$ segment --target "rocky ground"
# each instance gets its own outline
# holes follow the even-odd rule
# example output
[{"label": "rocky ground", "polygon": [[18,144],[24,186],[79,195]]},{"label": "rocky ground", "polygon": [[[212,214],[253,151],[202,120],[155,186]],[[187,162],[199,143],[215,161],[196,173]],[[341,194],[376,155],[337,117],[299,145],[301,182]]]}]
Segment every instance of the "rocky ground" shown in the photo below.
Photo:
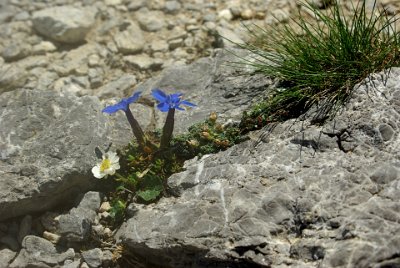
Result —
[{"label": "rocky ground", "polygon": [[[297,12],[295,1],[277,0],[270,1],[262,0],[243,1],[237,0],[216,1],[194,0],[190,1],[138,0],[134,1],[114,0],[99,1],[91,0],[80,1],[68,0],[51,1],[13,0],[2,0],[0,4],[0,91],[4,92],[21,87],[38,90],[50,89],[60,92],[71,92],[78,95],[95,95],[102,99],[129,95],[134,87],[167,67],[189,63],[198,58],[212,54],[213,48],[231,45],[222,36],[236,42],[246,39],[246,31],[242,28],[242,23],[248,24],[255,23],[260,26],[269,25],[276,22],[287,23],[290,15]],[[381,3],[394,15],[400,10],[399,2],[385,0]],[[325,0],[313,0],[317,6],[323,7]],[[351,6],[350,1],[342,1],[345,7]]]},{"label": "rocky ground", "polygon": [[[242,111],[266,89],[276,87],[274,80],[253,74],[242,76],[241,72],[230,68],[224,64],[235,59],[218,49],[232,45],[219,35],[239,43],[247,38],[241,23],[264,25],[288,22],[289,16],[297,11],[296,2],[283,0],[189,0],[185,1],[63,0],[0,0],[0,267],[115,267],[117,257],[124,256],[122,267],[210,267],[288,267],[398,267],[399,263],[399,145],[399,97],[395,75],[388,88],[375,78],[388,99],[376,97],[373,106],[361,91],[350,110],[329,130],[308,126],[309,144],[304,144],[303,165],[298,157],[299,135],[304,125],[294,125],[294,130],[285,132],[295,121],[276,128],[272,137],[265,139],[264,133],[255,133],[255,140],[235,147],[224,153],[186,163],[187,171],[173,176],[169,184],[175,195],[155,205],[129,208],[131,218],[119,231],[108,227],[110,207],[107,198],[92,186],[99,183],[89,174],[95,160],[94,148],[107,146],[111,141],[116,148],[130,140],[128,127],[122,115],[109,119],[100,114],[100,110],[110,98],[129,96],[137,87],[147,94],[154,87],[173,87],[182,91],[201,108],[177,119],[177,131],[183,131],[194,122],[201,121],[213,110],[224,119],[238,119]],[[161,126],[163,120],[155,115],[153,103],[143,102],[133,109],[142,115],[137,119],[146,127]],[[400,12],[399,1],[379,1],[392,15]],[[316,6],[323,8],[326,1],[314,1]],[[351,1],[341,1],[345,7],[351,6]],[[369,106],[368,110],[358,109],[363,105]],[[321,162],[313,157],[316,151]],[[318,142],[318,149],[311,145]]]}]

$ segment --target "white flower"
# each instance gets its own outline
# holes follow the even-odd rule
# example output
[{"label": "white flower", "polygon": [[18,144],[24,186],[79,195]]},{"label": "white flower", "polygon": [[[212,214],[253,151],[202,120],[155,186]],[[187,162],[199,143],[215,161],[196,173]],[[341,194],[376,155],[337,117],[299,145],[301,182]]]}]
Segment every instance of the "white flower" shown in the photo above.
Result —
[{"label": "white flower", "polygon": [[119,162],[119,158],[115,152],[109,152],[102,155],[103,160],[95,166],[92,168],[92,172],[95,177],[100,179],[108,175],[113,175],[120,167]]}]

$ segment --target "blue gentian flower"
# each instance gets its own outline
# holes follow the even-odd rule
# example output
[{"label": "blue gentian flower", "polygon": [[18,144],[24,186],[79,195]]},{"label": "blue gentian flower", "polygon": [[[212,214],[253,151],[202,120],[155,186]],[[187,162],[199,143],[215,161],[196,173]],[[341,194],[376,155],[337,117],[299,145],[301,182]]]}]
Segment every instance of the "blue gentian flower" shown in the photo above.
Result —
[{"label": "blue gentian flower", "polygon": [[159,89],[153,89],[152,91],[152,95],[156,100],[160,102],[157,106],[158,109],[162,112],[167,112],[171,109],[186,110],[183,108],[179,106],[181,105],[185,105],[191,107],[195,107],[196,105],[192,103],[185,100],[182,100],[181,98],[183,94],[179,93],[172,94],[168,95]]},{"label": "blue gentian flower", "polygon": [[139,91],[140,92],[135,92],[132,96],[127,98],[123,98],[121,101],[114,105],[108,106],[103,109],[102,112],[110,114],[117,112],[118,110],[122,110],[126,112],[128,110],[129,104],[130,104],[136,101],[140,96],[141,92]]},{"label": "blue gentian flower", "polygon": [[102,112],[110,114],[114,113],[120,110],[124,111],[128,121],[131,126],[132,130],[132,131],[138,142],[140,147],[143,147],[145,143],[145,135],[138,122],[134,117],[128,105],[136,101],[140,96],[141,92],[135,92],[132,96],[128,98],[124,98],[118,103],[114,105],[108,106],[102,110]]}]

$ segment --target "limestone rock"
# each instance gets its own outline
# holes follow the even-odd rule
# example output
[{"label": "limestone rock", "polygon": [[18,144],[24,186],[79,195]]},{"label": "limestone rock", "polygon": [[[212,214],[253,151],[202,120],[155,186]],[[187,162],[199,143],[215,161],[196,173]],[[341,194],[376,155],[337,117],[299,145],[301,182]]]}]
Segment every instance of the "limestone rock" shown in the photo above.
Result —
[{"label": "limestone rock", "polygon": [[137,55],[133,56],[126,56],[124,57],[124,61],[130,66],[139,70],[145,71],[146,70],[155,70],[160,69],[163,63],[162,59],[153,58],[146,55]]},{"label": "limestone rock", "polygon": [[92,224],[94,223],[96,216],[96,211],[99,209],[101,200],[100,193],[96,192],[87,192],[83,197],[79,204],[76,208],[71,209],[68,214],[61,215],[59,221],[59,232],[64,240],[68,243],[66,244],[85,241],[88,237],[90,233]]},{"label": "limestone rock", "polygon": [[178,13],[181,8],[181,6],[180,2],[176,1],[166,1],[165,4],[164,9],[165,13],[170,14],[174,14]]},{"label": "limestone rock", "polygon": [[140,52],[144,49],[145,41],[142,32],[140,28],[136,23],[130,21],[130,25],[126,30],[119,32],[114,36],[114,40],[116,44],[118,51],[124,54],[135,54]]},{"label": "limestone rock", "polygon": [[54,245],[50,242],[42,238],[35,236],[30,235],[25,237],[23,241],[23,249],[19,253],[16,259],[10,264],[9,268],[30,267],[53,267],[63,262],[68,259],[73,259],[75,255],[74,249],[69,249],[64,252],[58,252]]},{"label": "limestone rock", "polygon": [[[178,111],[175,116],[175,124],[174,133],[182,133],[195,123],[204,121],[212,111],[216,112],[221,116],[221,120],[228,119],[240,120],[243,111],[266,90],[274,88],[275,83],[271,78],[256,74],[248,75],[246,79],[236,75],[238,71],[225,64],[235,59],[232,53],[220,50],[214,58],[203,58],[189,65],[177,66],[172,66],[166,69],[158,76],[149,80],[137,86],[143,91],[143,95],[150,94],[152,88],[168,89],[167,93],[180,92],[184,94],[184,98],[198,105],[198,107],[188,110],[184,112]],[[157,127],[162,128],[166,114],[156,113]],[[248,53],[241,50],[236,50],[237,55],[247,57]],[[253,72],[250,69],[249,74]]]},{"label": "limestone rock", "polygon": [[94,22],[94,15],[92,11],[77,8],[70,6],[59,6],[44,9],[33,13],[33,28],[41,34],[49,38],[62,43],[66,43],[70,44],[75,43],[80,43],[84,41],[87,34]]},{"label": "limestone rock", "polygon": [[0,268],[6,268],[8,267],[10,262],[14,259],[17,253],[12,251],[8,249],[3,249],[1,250],[0,251],[0,258],[1,262],[0,264]]},{"label": "limestone rock", "polygon": [[0,220],[17,216],[46,210],[61,202],[65,204],[78,194],[96,186],[98,181],[93,178],[90,171],[97,161],[94,151],[96,146],[104,149],[112,142],[114,146],[123,146],[131,139],[129,126],[122,114],[115,114],[112,118],[101,113],[102,106],[97,98],[88,96],[79,98],[67,93],[60,94],[50,91],[16,90],[0,94],[0,120],[3,128],[0,134],[0,169],[3,173],[0,177]]},{"label": "limestone rock", "polygon": [[[253,133],[252,139],[220,153],[188,161],[183,172],[172,175],[167,183],[174,198],[163,198],[153,206],[136,206],[135,211],[119,233],[120,239],[130,252],[156,265],[167,267],[224,267],[230,264],[240,267],[273,267],[283,265],[297,267],[380,267],[381,263],[399,264],[398,251],[400,244],[400,215],[399,211],[400,191],[400,164],[399,160],[400,130],[400,96],[398,89],[400,69],[394,68],[386,84],[381,75],[371,75],[372,83],[362,84],[355,89],[353,97],[345,110],[332,121],[322,126],[311,125],[310,121],[291,120]],[[380,132],[381,124],[389,124],[394,131],[390,138]]]},{"label": "limestone rock", "polygon": [[86,193],[85,193],[79,204],[79,207],[91,210],[96,212],[99,209],[101,201],[101,194],[98,192],[90,191]]},{"label": "limestone rock", "polygon": [[32,47],[32,53],[36,55],[44,54],[48,52],[52,52],[56,50],[57,49],[55,45],[51,42],[47,41],[43,41],[38,44]]},{"label": "limestone rock", "polygon": [[102,263],[103,253],[100,248],[96,248],[94,249],[93,249],[82,252],[82,256],[85,261],[89,266],[90,267],[100,267]]},{"label": "limestone rock", "polygon": [[18,66],[14,65],[2,64],[0,66],[0,94],[4,92],[10,91],[15,89],[24,85],[27,79],[28,73],[23,69]]},{"label": "limestone rock", "polygon": [[164,16],[163,18],[163,13],[158,11],[149,11],[145,12],[139,12],[137,15],[137,19],[141,28],[145,31],[152,32],[156,32],[162,29],[165,25]]},{"label": "limestone rock", "polygon": [[12,44],[11,44],[4,49],[2,53],[2,58],[3,56],[4,60],[8,62],[13,61],[19,60],[26,57],[30,54],[31,47],[27,44],[23,43],[19,44],[14,43]]},{"label": "limestone rock", "polygon": [[103,86],[98,89],[100,98],[104,99],[105,98],[110,98],[117,95],[130,95],[133,93],[133,89],[134,87],[137,83],[136,77],[134,75],[128,74],[124,74],[116,79],[111,81],[107,83]]}]

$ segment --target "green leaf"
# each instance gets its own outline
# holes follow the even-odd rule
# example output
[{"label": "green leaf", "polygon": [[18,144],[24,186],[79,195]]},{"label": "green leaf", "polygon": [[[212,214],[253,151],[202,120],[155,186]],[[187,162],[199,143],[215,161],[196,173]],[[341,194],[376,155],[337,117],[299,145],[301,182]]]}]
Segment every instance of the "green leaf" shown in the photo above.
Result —
[{"label": "green leaf", "polygon": [[123,201],[119,199],[116,199],[112,201],[111,204],[110,214],[114,221],[119,221],[123,219],[125,212],[126,206],[126,202]]},{"label": "green leaf", "polygon": [[137,191],[137,195],[145,201],[147,202],[155,200],[160,194],[161,194],[162,190],[158,190],[152,189],[154,190],[146,190],[142,191],[142,190]]},{"label": "green leaf", "polygon": [[157,176],[145,176],[140,184],[140,188],[137,192],[137,195],[141,198],[146,202],[155,200],[161,193],[163,190],[163,184],[161,179]]}]

